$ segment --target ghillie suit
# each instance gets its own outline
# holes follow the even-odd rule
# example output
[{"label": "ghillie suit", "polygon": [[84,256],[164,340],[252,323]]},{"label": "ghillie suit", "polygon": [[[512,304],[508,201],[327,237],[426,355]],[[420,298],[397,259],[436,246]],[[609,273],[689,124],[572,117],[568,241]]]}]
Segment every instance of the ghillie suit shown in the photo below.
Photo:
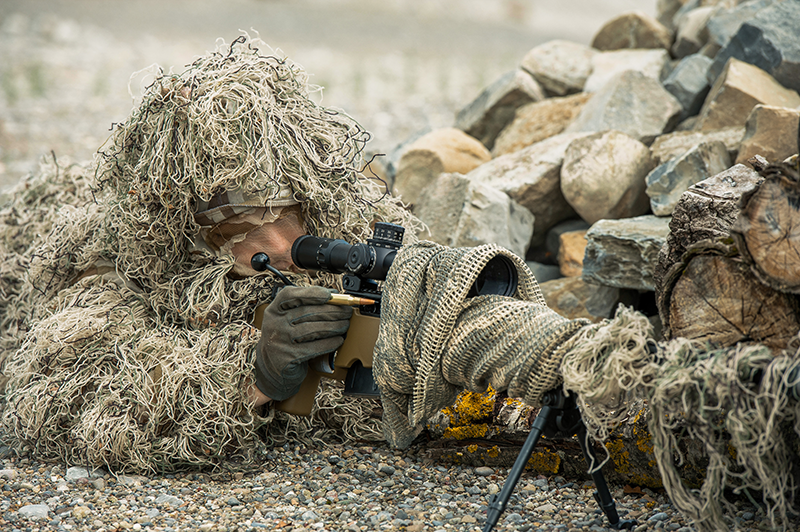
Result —
[{"label": "ghillie suit", "polygon": [[[425,242],[401,248],[385,283],[380,334],[374,356],[374,375],[381,388],[387,441],[400,448],[409,445],[435,411],[450,405],[459,391],[484,392],[489,386],[538,407],[544,393],[560,384],[577,396],[585,422],[595,439],[605,440],[630,412],[628,405],[649,404],[648,426],[665,489],[676,506],[700,530],[728,530],[723,489],[728,488],[762,500],[772,524],[787,524],[796,488],[800,401],[792,387],[800,382],[800,350],[797,345],[777,354],[759,343],[720,347],[679,338],[657,344],[649,320],[642,314],[620,306],[614,318],[597,324],[563,318],[547,307],[535,279],[521,260],[495,245],[487,245],[469,249],[451,249]],[[520,282],[515,297],[488,296],[466,297],[482,268],[496,255],[505,255],[515,262]],[[710,462],[700,489],[688,489],[678,475],[683,436],[701,441]]]},{"label": "ghillie suit", "polygon": [[[288,59],[261,53],[258,40],[243,36],[192,63],[180,76],[161,72],[146,91],[141,104],[101,148],[95,162],[96,204],[64,210],[56,228],[34,254],[28,283],[43,293],[46,308],[5,368],[9,378],[3,424],[13,446],[28,446],[39,458],[108,467],[114,470],[153,472],[180,468],[255,464],[263,447],[290,437],[325,439],[329,427],[344,428],[346,437],[380,438],[379,420],[369,418],[373,405],[342,399],[338,388],[330,386],[320,394],[315,417],[299,419],[253,407],[247,391],[252,383],[254,349],[260,331],[251,324],[256,305],[270,301],[277,281],[271,274],[236,279],[228,275],[235,261],[231,253],[215,252],[203,243],[195,216],[198,208],[227,193],[261,198],[267,208],[288,188],[292,199],[300,204],[308,233],[356,242],[371,236],[370,223],[380,220],[403,224],[415,235],[420,225],[377,181],[363,177],[361,152],[369,135],[349,117],[310,100],[306,74]],[[288,274],[293,283],[336,287],[336,277]]]},{"label": "ghillie suit", "polygon": [[0,197],[0,393],[4,387],[6,380],[3,369],[6,359],[17,349],[34,316],[41,293],[36,286],[24,283],[24,278],[29,268],[32,254],[50,232],[61,208],[65,206],[85,206],[93,200],[89,184],[88,170],[85,166],[57,160],[56,155],[42,159],[38,172],[27,175]]}]

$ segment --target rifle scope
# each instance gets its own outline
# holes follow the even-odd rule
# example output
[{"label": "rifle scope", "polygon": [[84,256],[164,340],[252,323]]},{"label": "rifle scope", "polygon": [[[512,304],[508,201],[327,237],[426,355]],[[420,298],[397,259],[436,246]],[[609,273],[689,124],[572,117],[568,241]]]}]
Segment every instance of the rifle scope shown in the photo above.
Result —
[{"label": "rifle scope", "polygon": [[[293,244],[291,254],[293,262],[300,268],[312,270],[319,270],[331,273],[349,273],[365,279],[384,280],[402,243],[404,228],[398,225],[386,223],[375,223],[374,236],[365,243],[352,244],[340,239],[331,239],[308,235],[298,238]],[[516,292],[518,280],[517,271],[511,260],[504,256],[498,254],[486,264],[468,293],[469,298],[479,295],[493,295],[511,296]]]}]

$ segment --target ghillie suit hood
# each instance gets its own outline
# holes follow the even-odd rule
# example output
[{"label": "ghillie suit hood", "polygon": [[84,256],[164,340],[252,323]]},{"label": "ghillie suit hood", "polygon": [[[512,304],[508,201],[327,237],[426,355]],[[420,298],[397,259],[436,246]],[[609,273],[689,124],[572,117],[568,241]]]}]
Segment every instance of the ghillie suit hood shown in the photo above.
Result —
[{"label": "ghillie suit hood", "polygon": [[116,125],[112,138],[98,151],[95,188],[105,193],[101,234],[75,259],[63,265],[64,253],[52,252],[62,259],[58,275],[66,279],[104,259],[113,261],[117,273],[146,292],[156,312],[167,321],[247,319],[235,308],[265,281],[261,278],[234,282],[220,274],[228,270],[231,257],[219,257],[195,246],[200,227],[194,218],[199,205],[224,192],[239,191],[264,198],[265,207],[288,185],[301,206],[309,234],[358,242],[371,236],[370,224],[376,220],[389,220],[405,225],[413,236],[420,225],[398,200],[387,195],[386,184],[378,179],[364,178],[365,166],[361,153],[370,135],[345,113],[320,106],[311,99],[305,71],[284,57],[262,54],[260,41],[242,35],[229,45],[220,44],[215,52],[195,60],[181,76],[161,72],[147,89],[142,102],[126,121]]},{"label": "ghillie suit hood", "polygon": [[[268,208],[289,189],[293,200],[299,203],[308,233],[355,242],[369,238],[374,220],[403,224],[412,240],[422,225],[386,192],[385,182],[369,177],[361,154],[369,135],[349,116],[313,102],[305,73],[291,61],[260,49],[264,44],[245,35],[196,60],[181,75],[159,72],[128,120],[118,125],[96,157],[93,190],[98,202],[85,209],[65,209],[55,229],[33,255],[29,280],[47,302],[48,313],[34,327],[7,368],[10,379],[4,423],[15,445],[29,445],[40,457],[107,466],[117,470],[146,471],[229,464],[228,457],[251,463],[265,444],[293,437],[308,440],[325,438],[332,428],[345,431],[345,437],[380,439],[379,420],[369,418],[374,405],[343,398],[335,386],[326,387],[318,398],[318,417],[305,419],[254,411],[246,392],[252,378],[253,348],[260,333],[251,323],[256,305],[270,300],[276,282],[270,273],[237,280],[229,275],[235,258],[203,246],[195,211],[226,192],[262,198]],[[338,286],[336,276],[290,274],[294,283]]]}]

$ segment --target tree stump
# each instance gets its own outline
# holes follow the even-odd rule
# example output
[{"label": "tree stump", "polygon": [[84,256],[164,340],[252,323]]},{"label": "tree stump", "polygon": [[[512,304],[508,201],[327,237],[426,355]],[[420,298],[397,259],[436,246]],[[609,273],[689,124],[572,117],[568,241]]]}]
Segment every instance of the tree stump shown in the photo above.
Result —
[{"label": "tree stump", "polygon": [[797,156],[792,164],[784,163],[770,165],[761,171],[764,181],[759,187],[744,194],[741,201],[742,207],[736,221],[731,229],[731,233],[744,260],[750,265],[753,272],[761,282],[779,291],[800,294],[800,173]]},{"label": "tree stump", "polygon": [[797,299],[794,295],[783,293],[761,283],[733,248],[713,241],[703,241],[690,247],[683,260],[672,267],[665,280],[664,300],[662,306],[665,310],[664,334],[667,339],[679,337],[705,340],[726,348],[740,342],[759,342],[776,351],[785,348],[790,340],[800,329],[800,322]]},{"label": "tree stump", "polygon": [[723,172],[690,187],[681,197],[672,215],[670,222],[670,232],[659,254],[659,259],[654,272],[655,291],[661,319],[665,320],[665,311],[662,304],[664,288],[664,278],[672,266],[681,260],[688,247],[700,241],[709,239],[728,238],[731,226],[735,223],[739,213],[739,202],[742,194],[756,189],[763,179],[756,171],[742,164],[738,164]]}]

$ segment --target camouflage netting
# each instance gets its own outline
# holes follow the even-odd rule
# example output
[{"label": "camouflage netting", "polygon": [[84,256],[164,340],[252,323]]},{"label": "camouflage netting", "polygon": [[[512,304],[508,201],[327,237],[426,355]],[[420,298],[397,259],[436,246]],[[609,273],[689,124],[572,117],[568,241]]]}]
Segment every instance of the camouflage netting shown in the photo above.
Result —
[{"label": "camouflage netting", "polygon": [[[645,345],[651,333],[649,321],[642,314],[620,307],[614,319],[585,328],[576,335],[575,347],[564,357],[561,368],[565,387],[577,393],[584,420],[594,435],[602,440],[628,413],[626,405],[645,399],[650,409],[648,425],[664,487],[675,505],[701,531],[729,530],[733,524],[728,521],[735,513],[723,495],[726,488],[752,498],[765,506],[771,525],[785,526],[798,504],[796,500],[800,427],[800,404],[794,386],[800,384],[800,349],[795,346],[777,353],[761,344],[745,343],[723,348],[703,342],[679,338],[659,343],[656,350],[648,350]],[[687,487],[679,476],[678,467],[682,461],[681,438],[702,442],[709,462],[702,485],[696,489]]]},{"label": "camouflage netting", "polygon": [[[256,305],[270,300],[276,281],[269,273],[238,280],[227,275],[235,259],[195,245],[200,228],[193,218],[197,203],[225,191],[240,191],[268,197],[287,182],[301,206],[308,233],[356,242],[371,236],[370,224],[377,219],[403,224],[412,237],[421,227],[396,199],[386,196],[384,183],[363,177],[361,152],[369,135],[348,116],[313,102],[305,73],[288,59],[262,52],[263,43],[246,35],[196,60],[181,75],[159,72],[128,119],[117,126],[96,157],[92,187],[97,203],[62,209],[54,229],[30,256],[30,270],[25,284],[38,294],[39,312],[17,352],[6,361],[5,375],[9,378],[3,424],[13,446],[28,446],[41,458],[141,472],[165,471],[179,468],[254,464],[265,446],[293,437],[308,441],[331,437],[331,427],[348,438],[380,439],[379,421],[372,417],[373,403],[343,398],[337,385],[323,386],[313,418],[303,419],[253,408],[248,394],[258,330],[251,325]],[[297,284],[337,285],[334,275],[288,275]]]},{"label": "camouflage netting", "polygon": [[[772,524],[786,523],[794,501],[800,422],[800,406],[790,387],[800,380],[800,350],[775,354],[763,345],[739,345],[723,348],[681,339],[656,344],[651,324],[643,314],[621,306],[613,319],[596,324],[562,318],[546,307],[532,274],[517,260],[520,282],[516,297],[487,296],[465,297],[477,274],[491,256],[508,253],[492,245],[465,250],[445,248],[424,242],[402,249],[386,281],[380,333],[374,359],[375,378],[381,386],[387,440],[398,447],[408,446],[434,412],[451,403],[459,391],[485,392],[489,386],[536,406],[543,393],[563,381],[564,388],[576,394],[590,434],[604,441],[630,412],[628,406],[647,401],[651,414],[648,419],[655,455],[665,488],[677,507],[701,530],[729,530],[731,511],[725,512],[725,488],[759,499],[766,507]],[[703,443],[709,462],[702,486],[698,490],[686,487],[679,475],[683,436]]]},{"label": "camouflage netting", "polygon": [[[562,357],[572,343],[571,337],[589,321],[567,319],[548,308],[537,282],[523,260],[493,243],[471,248],[447,248],[428,241],[400,249],[385,283],[380,330],[373,361],[374,376],[380,387],[384,411],[384,428],[388,443],[406,448],[420,432],[427,420],[443,407],[450,406],[462,388],[484,393],[489,385],[499,391],[508,390],[510,396],[518,397],[533,405],[538,404],[542,395],[560,383],[558,368]],[[506,257],[517,271],[518,283],[514,297],[495,295],[468,296],[469,291],[488,262],[498,256]]]}]

